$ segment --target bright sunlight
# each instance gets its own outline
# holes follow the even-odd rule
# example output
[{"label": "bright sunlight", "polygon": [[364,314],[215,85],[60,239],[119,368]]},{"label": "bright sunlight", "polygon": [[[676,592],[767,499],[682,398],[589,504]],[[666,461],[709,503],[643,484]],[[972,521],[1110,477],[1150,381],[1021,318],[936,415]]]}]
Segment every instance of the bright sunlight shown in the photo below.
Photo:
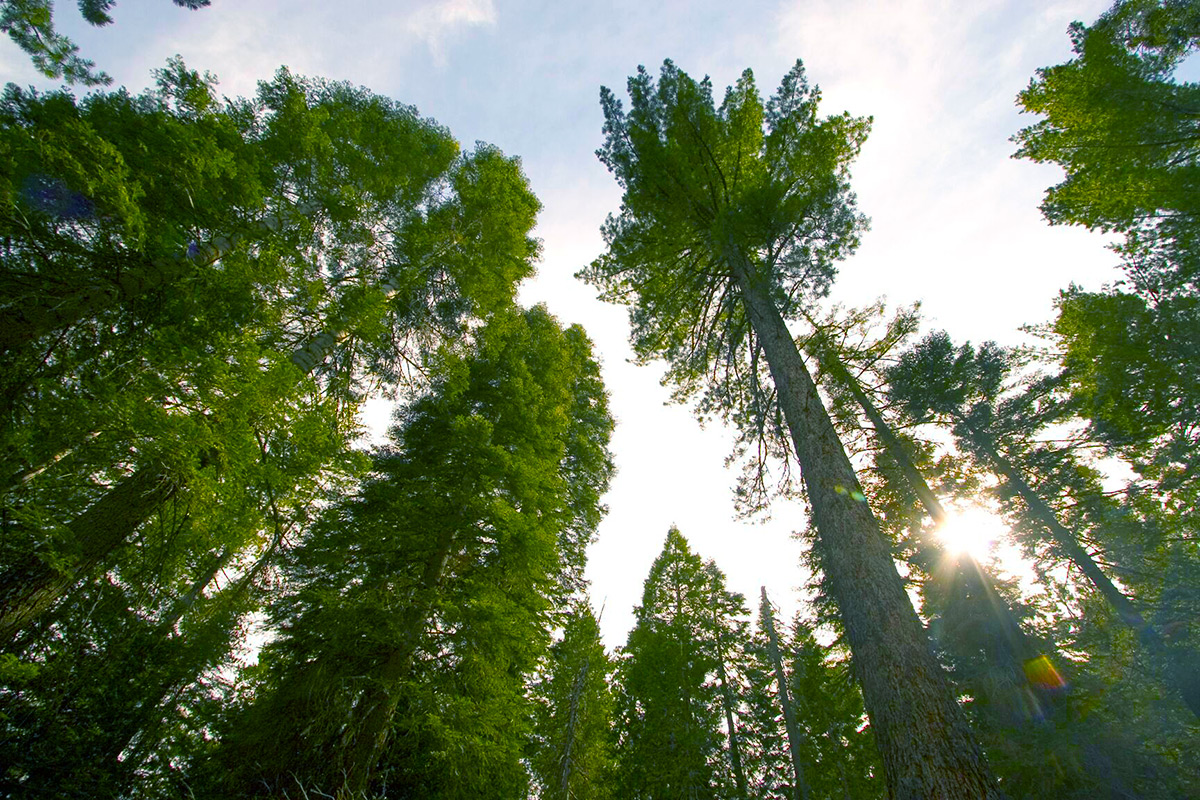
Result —
[{"label": "bright sunlight", "polygon": [[973,506],[961,509],[949,509],[946,521],[936,530],[936,535],[949,552],[953,554],[966,554],[981,562],[987,560],[995,543],[1003,537],[1006,531],[1003,521],[985,509]]}]

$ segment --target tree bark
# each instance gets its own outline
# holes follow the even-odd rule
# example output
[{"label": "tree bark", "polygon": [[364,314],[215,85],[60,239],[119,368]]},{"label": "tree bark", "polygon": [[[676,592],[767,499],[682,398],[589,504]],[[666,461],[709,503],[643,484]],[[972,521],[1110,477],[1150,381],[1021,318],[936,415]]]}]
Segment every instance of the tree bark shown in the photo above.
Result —
[{"label": "tree bark", "polygon": [[109,559],[110,555],[176,491],[177,485],[160,469],[143,467],[118,483],[77,518],[67,525],[74,551],[65,565],[56,567],[32,555],[0,576],[0,648],[7,646],[19,632],[34,622],[80,581],[91,575]]},{"label": "tree bark", "polygon": [[764,586],[761,590],[761,605],[764,624],[768,637],[768,652],[773,664],[778,686],[780,702],[784,716],[794,774],[793,793],[794,800],[808,800],[809,792],[803,773],[801,762],[799,729],[796,721],[787,686],[787,678],[784,670],[769,600]]},{"label": "tree bark", "polygon": [[908,598],[887,544],[867,503],[848,458],[791,335],[764,285],[747,259],[733,247],[726,248],[725,259],[739,287],[750,323],[763,349],[802,472],[831,595],[838,605],[884,766],[890,796],[898,800],[992,799],[1002,797]]},{"label": "tree bark", "polygon": [[1200,719],[1200,655],[1190,648],[1170,648],[1156,627],[1146,619],[1130,599],[1116,586],[1079,542],[1077,536],[1059,521],[1056,513],[1024,479],[1019,470],[999,452],[989,438],[972,431],[972,438],[992,467],[1023,500],[1033,516],[1045,527],[1061,553],[1078,567],[1117,613],[1119,619],[1137,633],[1140,643],[1151,654],[1162,657],[1166,663],[1169,681],[1180,694],[1186,706],[1196,717]]},{"label": "tree bark", "polygon": [[[888,453],[900,468],[906,482],[918,498],[930,519],[938,526],[945,524],[947,517],[944,507],[908,454],[907,449],[859,384],[840,361],[834,358],[822,360],[822,366],[836,374],[849,390],[872,425],[874,432]],[[1009,649],[1018,662],[1013,671],[1027,681],[1025,666],[1028,661],[1039,656],[1038,648],[1029,640],[1012,610],[996,589],[990,574],[969,555],[958,560],[955,569],[962,569],[964,559],[972,573],[969,577],[977,581],[985,594],[992,609],[999,618],[1003,636]]]}]

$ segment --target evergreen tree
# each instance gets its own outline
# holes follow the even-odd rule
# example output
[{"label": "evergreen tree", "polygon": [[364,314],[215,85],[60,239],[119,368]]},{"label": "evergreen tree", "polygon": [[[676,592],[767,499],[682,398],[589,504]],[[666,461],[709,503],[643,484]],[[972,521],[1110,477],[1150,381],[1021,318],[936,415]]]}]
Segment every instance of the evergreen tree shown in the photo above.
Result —
[{"label": "evergreen tree", "polygon": [[1176,68],[1200,45],[1200,17],[1195,0],[1119,0],[1093,24],[1072,23],[1069,32],[1075,57],[1066,63],[1040,69],[1018,100],[1025,111],[1044,117],[1016,134],[1017,157],[1063,166],[1065,179],[1047,191],[1042,210],[1050,222],[1124,234],[1126,240],[1116,248],[1132,273],[1166,282],[1166,286],[1194,286],[1200,263],[1200,245],[1194,224],[1199,208],[1192,188],[1198,153],[1194,121],[1200,105],[1200,84],[1175,79]]},{"label": "evergreen tree", "polygon": [[1014,458],[1022,457],[1036,467],[1031,472],[1047,480],[1047,488],[1063,487],[1079,500],[1074,511],[1083,525],[1090,525],[1098,543],[1115,542],[1121,538],[1119,529],[1135,521],[1104,496],[1095,473],[1082,468],[1065,452],[1029,443],[1036,431],[1050,419],[1056,421],[1054,405],[1044,402],[1045,390],[1036,386],[1006,400],[1001,396],[1012,362],[1004,352],[989,343],[977,351],[968,344],[955,348],[945,334],[932,334],[903,356],[888,374],[892,393],[915,419],[940,418],[950,423],[961,446],[1004,482],[1010,497],[1019,498],[1022,517],[1052,545],[1053,555],[1070,560],[1117,613],[1119,619],[1136,631],[1150,653],[1168,656],[1169,680],[1192,712],[1200,717],[1200,680],[1195,669],[1185,665],[1200,664],[1194,652],[1181,645],[1170,655],[1161,634],[1125,590],[1115,584],[1033,484]]},{"label": "evergreen tree", "polygon": [[866,222],[855,212],[847,181],[849,164],[866,136],[868,121],[844,115],[818,119],[819,93],[808,86],[799,62],[764,108],[748,70],[715,109],[709,81],[696,82],[667,61],[657,84],[643,68],[629,82],[629,114],[608,89],[602,90],[606,140],[598,154],[624,189],[622,209],[603,228],[609,250],[582,273],[610,301],[630,303],[634,350],[641,359],[665,358],[680,400],[702,392],[701,412],[719,413],[753,435],[766,433],[784,453],[790,448],[801,469],[832,594],[843,617],[892,793],[895,797],[992,797],[994,783],[904,591],[892,557],[785,320],[798,316],[801,303],[826,293],[837,260],[852,251]]},{"label": "evergreen tree", "polygon": [[634,609],[636,621],[618,663],[618,745],[617,795],[630,798],[686,799],[734,797],[738,791],[728,741],[732,731],[723,729],[726,705],[720,676],[728,642],[742,640],[743,626],[736,619],[746,613],[742,596],[725,591],[723,574],[692,552],[678,528],[670,528],[661,554],[655,559],[645,583],[642,604]]},{"label": "evergreen tree", "polygon": [[[463,155],[446,131],[404,106],[349,85],[299,79],[283,70],[251,100],[217,102],[210,80],[174,61],[159,73],[159,88],[143,95],[7,92],[0,121],[0,152],[7,164],[0,193],[0,222],[5,232],[3,340],[7,368],[0,377],[0,631],[9,653],[0,700],[14,754],[11,790],[50,794],[73,781],[68,770],[34,770],[29,764],[65,764],[54,754],[86,749],[94,794],[107,794],[107,780],[170,781],[183,757],[174,747],[204,746],[203,723],[188,720],[222,679],[218,669],[238,646],[242,622],[261,605],[281,551],[364,467],[354,445],[358,404],[368,391],[412,387],[435,347],[462,337],[475,320],[511,303],[515,282],[531,272],[538,245],[528,234],[538,207],[515,161],[484,145]],[[585,506],[596,444],[585,436],[570,442],[573,502]],[[112,674],[146,675],[120,692],[91,689],[94,657]],[[564,583],[576,582],[584,542],[564,542]],[[68,695],[76,717],[96,724],[68,729],[55,710]],[[581,425],[604,424],[604,404],[579,407]]]},{"label": "evergreen tree", "polygon": [[[866,724],[861,695],[844,654],[837,658],[833,648],[821,647],[799,617],[792,629],[778,628],[764,586],[757,633],[751,643],[753,685],[757,688],[749,695],[750,733],[759,754],[756,797],[782,800],[803,797],[815,800],[882,797],[886,791],[871,730]],[[783,689],[779,682],[780,672],[784,675]]]},{"label": "evergreen tree", "polygon": [[[436,343],[461,335],[466,319],[510,302],[515,282],[531,272],[538,245],[527,236],[538,207],[514,161],[485,146],[464,157],[444,130],[397,103],[345,85],[299,79],[282,70],[252,101],[217,103],[209,82],[175,62],[160,73],[160,89],[137,99],[123,93],[95,95],[78,104],[67,94],[39,96],[8,92],[4,136],[14,163],[4,197],[6,279],[16,282],[4,323],[14,367],[0,378],[4,405],[0,442],[6,480],[0,628],[9,639],[55,604],[65,591],[120,562],[119,549],[169,500],[194,509],[251,508],[261,518],[284,506],[281,475],[312,483],[335,473],[355,434],[356,406],[367,390],[403,385]],[[46,185],[81,206],[78,213],[46,199]]]},{"label": "evergreen tree", "polygon": [[564,600],[581,585],[582,556],[602,513],[599,500],[612,470],[606,447],[612,424],[590,344],[579,328],[562,331],[542,307],[528,312],[498,312],[478,331],[468,352],[443,351],[431,392],[402,411],[389,450],[377,456],[373,475],[358,495],[330,508],[288,561],[292,590],[272,607],[271,618],[282,634],[261,656],[248,709],[227,723],[223,762],[233,769],[239,792],[282,791],[297,779],[307,787],[359,792],[383,784],[421,797],[524,796],[526,779],[521,759],[532,716],[524,682],[543,655]]},{"label": "evergreen tree", "polygon": [[539,788],[538,797],[544,800],[606,800],[613,797],[614,698],[609,682],[614,667],[601,642],[598,622],[587,601],[577,601],[567,616],[562,639],[551,646],[544,676],[535,686],[536,705],[533,752],[530,763]]},{"label": "evergreen tree", "polygon": [[[1125,278],[1098,293],[1071,287],[1059,296],[1057,318],[1050,328],[1062,383],[1093,439],[1134,468],[1141,492],[1153,492],[1164,513],[1155,514],[1167,538],[1185,542],[1197,534],[1193,521],[1200,510],[1200,375],[1195,354],[1200,347],[1200,297],[1197,292],[1200,252],[1194,222],[1197,212],[1192,186],[1196,164],[1195,116],[1200,97],[1198,84],[1177,79],[1176,69],[1200,44],[1200,7],[1192,0],[1121,0],[1089,27],[1077,22],[1069,29],[1075,57],[1067,63],[1042,69],[1019,98],[1025,109],[1043,118],[1017,134],[1018,156],[1061,165],[1067,173],[1063,182],[1049,190],[1042,210],[1050,221],[1121,233],[1125,239],[1114,248],[1122,258]],[[1176,546],[1169,570],[1183,597],[1200,573],[1194,553]]]}]

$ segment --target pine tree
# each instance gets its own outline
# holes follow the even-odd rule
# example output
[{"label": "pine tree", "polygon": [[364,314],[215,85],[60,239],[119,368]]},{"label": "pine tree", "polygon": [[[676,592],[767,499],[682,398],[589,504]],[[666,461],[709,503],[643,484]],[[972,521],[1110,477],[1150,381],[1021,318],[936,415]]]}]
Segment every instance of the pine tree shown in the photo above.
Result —
[{"label": "pine tree", "polygon": [[611,470],[606,447],[612,424],[589,343],[579,328],[562,331],[545,310],[497,313],[477,333],[467,352],[443,351],[432,391],[402,411],[389,450],[377,456],[373,477],[357,495],[329,509],[290,560],[291,591],[270,610],[283,635],[263,652],[249,708],[229,722],[225,763],[234,767],[241,791],[281,791],[296,775],[305,786],[356,793],[384,783],[423,796],[458,796],[486,791],[493,796],[521,796],[526,789],[522,753],[532,717],[524,682],[543,655],[560,605],[581,584],[582,552],[600,519],[599,499]]},{"label": "pine tree", "polygon": [[[805,797],[814,800],[881,797],[886,791],[870,726],[865,725],[861,695],[843,653],[838,659],[831,648],[821,647],[799,618],[793,627],[777,626],[764,586],[757,633],[751,644],[753,685],[757,688],[749,696],[750,733],[758,757],[756,767],[757,797],[784,800]],[[778,679],[781,672],[784,678],[782,690]]]},{"label": "pine tree", "polygon": [[667,61],[657,84],[643,68],[629,82],[631,109],[627,115],[611,92],[602,89],[606,141],[598,153],[624,189],[621,212],[603,226],[608,250],[581,274],[610,301],[630,303],[634,350],[643,360],[664,357],[679,400],[701,394],[700,412],[722,415],[746,431],[767,433],[784,453],[790,450],[801,469],[831,592],[843,617],[892,793],[898,797],[992,797],[995,785],[901,584],[890,551],[785,320],[797,316],[800,305],[827,292],[837,260],[852,251],[865,222],[854,210],[847,169],[866,136],[868,121],[844,115],[818,119],[819,93],[808,86],[799,62],[764,108],[749,70],[715,108],[709,81],[696,82]]},{"label": "pine tree", "polygon": [[[678,528],[670,528],[662,552],[653,563],[645,583],[642,604],[634,609],[636,621],[618,662],[618,694],[617,794],[628,798],[720,798],[737,796],[738,788],[729,744],[731,731],[727,729],[721,674],[726,649],[731,641],[741,641],[743,628],[736,618],[745,614],[744,601],[738,594],[725,591],[723,574],[692,552]],[[725,664],[726,684],[730,672]]]},{"label": "pine tree", "polygon": [[537,701],[534,742],[531,766],[539,787],[538,797],[544,800],[606,800],[613,797],[614,698],[609,682],[614,667],[601,642],[598,622],[587,601],[577,601],[566,618],[562,639],[551,646],[544,676],[535,686]]}]

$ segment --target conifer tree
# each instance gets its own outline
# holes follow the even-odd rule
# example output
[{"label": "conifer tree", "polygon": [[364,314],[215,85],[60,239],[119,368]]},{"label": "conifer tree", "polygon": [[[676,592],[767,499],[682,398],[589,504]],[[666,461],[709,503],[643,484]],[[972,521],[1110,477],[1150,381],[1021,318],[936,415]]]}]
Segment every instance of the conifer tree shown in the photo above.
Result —
[{"label": "conifer tree", "polygon": [[526,786],[521,760],[532,717],[524,682],[543,655],[563,602],[582,584],[583,552],[601,517],[600,499],[611,469],[606,447],[612,424],[590,344],[578,327],[563,331],[541,307],[528,312],[497,312],[465,352],[442,351],[432,391],[401,411],[390,449],[377,456],[373,476],[358,494],[330,508],[290,559],[288,571],[293,587],[270,611],[283,635],[263,652],[249,708],[228,723],[224,762],[233,768],[238,792],[282,791],[297,775],[305,787],[356,793],[383,784],[423,796],[523,796]]},{"label": "conifer tree", "polygon": [[608,250],[581,274],[610,301],[631,304],[632,342],[640,359],[665,358],[679,400],[702,394],[701,412],[719,414],[746,431],[765,431],[799,463],[831,592],[842,616],[894,797],[994,797],[994,782],[906,596],[892,556],[787,324],[803,305],[827,292],[837,260],[852,252],[866,221],[855,211],[848,183],[848,166],[866,137],[868,121],[846,115],[818,118],[819,92],[809,86],[798,61],[765,108],[748,70],[715,108],[709,81],[697,82],[667,61],[656,83],[644,68],[628,81],[631,108],[627,114],[611,91],[602,89],[606,142],[597,153],[624,189],[621,211],[603,226]]},{"label": "conifer tree", "polygon": [[544,677],[534,686],[538,703],[535,714],[534,747],[531,764],[543,800],[606,800],[613,797],[614,700],[610,683],[613,665],[601,641],[598,621],[586,601],[577,601],[567,615],[562,639],[551,646]]},{"label": "conifer tree", "polygon": [[[634,609],[636,622],[618,663],[618,693],[617,795],[630,798],[682,799],[735,797],[738,791],[729,744],[729,730],[723,730],[726,717],[720,674],[728,642],[740,640],[743,628],[735,618],[745,614],[744,599],[724,589],[723,574],[695,554],[677,528],[669,529],[662,553],[655,559],[645,583],[642,604]],[[718,646],[718,630],[723,642]]]},{"label": "conifer tree", "polygon": [[[764,587],[757,632],[749,648],[753,691],[748,696],[748,736],[757,755],[754,773],[757,786],[755,797],[785,800],[806,797],[815,800],[882,797],[886,791],[870,726],[865,726],[861,695],[844,657],[836,658],[835,649],[821,647],[800,619],[792,626],[777,626]],[[799,762],[802,782],[797,781],[795,763]],[[781,671],[784,677],[783,690],[778,682]],[[784,692],[789,701],[785,711]]]}]

